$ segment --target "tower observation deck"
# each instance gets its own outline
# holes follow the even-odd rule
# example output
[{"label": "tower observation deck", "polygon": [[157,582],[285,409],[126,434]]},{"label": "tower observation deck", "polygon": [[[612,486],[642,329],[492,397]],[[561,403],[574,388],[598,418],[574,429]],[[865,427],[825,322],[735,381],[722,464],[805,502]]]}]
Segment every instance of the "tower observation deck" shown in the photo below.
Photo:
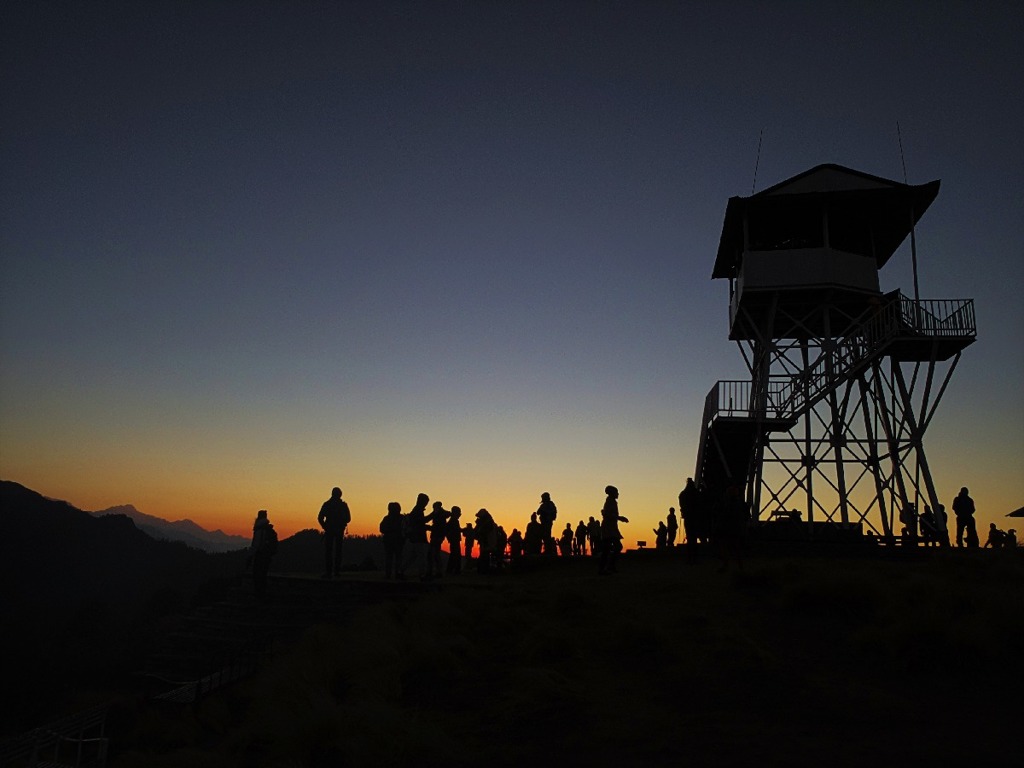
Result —
[{"label": "tower observation deck", "polygon": [[925,455],[923,437],[964,349],[977,338],[972,299],[923,299],[880,290],[879,272],[911,233],[939,192],[939,181],[911,186],[835,165],[821,165],[751,196],[729,199],[712,278],[729,280],[729,338],[738,344],[751,377],[747,380],[717,382],[706,398],[694,478],[713,501],[731,484],[745,489],[755,523],[769,533],[773,521],[784,518],[808,537],[872,532],[891,541],[896,535],[915,542],[921,536],[947,541],[945,524]]}]

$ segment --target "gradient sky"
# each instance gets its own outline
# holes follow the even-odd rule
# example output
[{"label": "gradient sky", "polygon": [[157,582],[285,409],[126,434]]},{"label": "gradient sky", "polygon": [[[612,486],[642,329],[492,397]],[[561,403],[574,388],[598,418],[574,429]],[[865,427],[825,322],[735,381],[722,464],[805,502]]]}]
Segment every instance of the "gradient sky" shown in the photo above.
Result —
[{"label": "gradient sky", "polygon": [[[129,502],[147,513],[245,534],[262,507],[285,535],[310,526],[333,485],[341,485],[354,513],[353,533],[372,533],[392,499],[408,510],[419,491],[470,513],[486,506],[507,529],[522,527],[546,490],[559,506],[559,525],[598,513],[606,483],[618,485],[627,545],[646,538],[694,469],[704,396],[718,378],[748,378],[739,351],[727,338],[727,282],[709,279],[728,197],[762,189],[825,162],[902,181],[899,122],[908,182],[942,181],[941,192],[916,231],[922,298],[975,298],[980,339],[966,351],[925,443],[942,499],[968,484],[978,505],[979,529],[1024,503],[1024,108],[1024,19],[1017,3],[857,2],[284,2],[7,2],[0,11],[0,278],[0,476],[90,510]],[[908,243],[882,272],[882,286],[913,294]]]}]

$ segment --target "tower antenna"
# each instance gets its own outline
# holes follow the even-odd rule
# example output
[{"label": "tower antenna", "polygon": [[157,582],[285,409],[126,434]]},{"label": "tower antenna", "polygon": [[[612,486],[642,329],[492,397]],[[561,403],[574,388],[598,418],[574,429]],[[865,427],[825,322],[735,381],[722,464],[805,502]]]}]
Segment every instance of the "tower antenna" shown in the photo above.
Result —
[{"label": "tower antenna", "polygon": [[[913,198],[911,195],[910,222],[911,250],[915,305],[919,306],[920,297],[918,275],[915,229],[915,220],[913,202]],[[896,124],[899,144],[904,184],[908,184],[903,146],[899,121],[897,120]]]},{"label": "tower antenna", "polygon": [[763,126],[759,133],[759,139],[755,164],[751,194],[753,195],[756,187],[756,180],[762,143],[763,131]]}]

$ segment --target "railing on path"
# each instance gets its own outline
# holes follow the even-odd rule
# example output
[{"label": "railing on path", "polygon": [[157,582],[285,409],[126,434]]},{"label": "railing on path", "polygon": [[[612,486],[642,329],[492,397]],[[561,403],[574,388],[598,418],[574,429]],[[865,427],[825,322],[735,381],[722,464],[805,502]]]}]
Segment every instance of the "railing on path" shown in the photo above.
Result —
[{"label": "railing on path", "polygon": [[0,744],[0,765],[53,766],[59,768],[103,768],[107,763],[108,741],[104,733],[108,705],[101,705],[51,722]]}]

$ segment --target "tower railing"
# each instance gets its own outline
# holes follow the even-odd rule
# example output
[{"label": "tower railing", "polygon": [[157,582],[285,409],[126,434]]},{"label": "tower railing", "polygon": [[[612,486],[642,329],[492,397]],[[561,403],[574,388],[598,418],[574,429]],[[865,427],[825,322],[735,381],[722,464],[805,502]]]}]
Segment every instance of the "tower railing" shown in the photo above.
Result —
[{"label": "tower railing", "polygon": [[705,429],[717,417],[742,417],[769,420],[787,420],[799,417],[841,382],[848,379],[857,369],[878,359],[892,342],[901,339],[972,339],[977,335],[973,299],[945,299],[913,300],[896,291],[888,301],[869,313],[865,320],[843,337],[825,341],[822,354],[806,371],[788,377],[769,379],[762,403],[756,403],[752,381],[723,380],[716,383],[706,397],[703,424]]},{"label": "tower railing", "polygon": [[758,416],[768,419],[784,418],[788,405],[793,399],[791,381],[775,379],[769,381],[764,403],[759,408],[753,398],[753,383],[749,380],[720,380],[712,387],[706,398],[704,412],[706,422],[716,417],[728,417],[751,418]]}]

